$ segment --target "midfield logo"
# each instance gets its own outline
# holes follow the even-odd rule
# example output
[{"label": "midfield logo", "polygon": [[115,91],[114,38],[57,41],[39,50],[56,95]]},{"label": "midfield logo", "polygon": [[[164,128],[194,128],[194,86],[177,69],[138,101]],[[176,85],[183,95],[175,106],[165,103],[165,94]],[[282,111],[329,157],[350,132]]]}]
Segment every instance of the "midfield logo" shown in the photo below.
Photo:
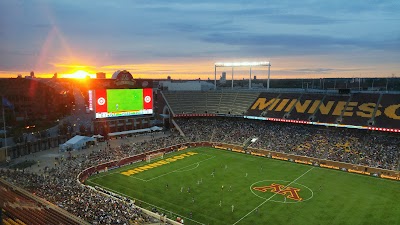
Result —
[{"label": "midfield logo", "polygon": [[253,190],[256,190],[262,192],[266,192],[269,190],[274,193],[278,194],[283,195],[288,198],[297,201],[302,201],[302,199],[299,195],[300,188],[289,187],[285,187],[284,185],[272,183],[272,184],[268,186],[254,187],[253,186]]}]

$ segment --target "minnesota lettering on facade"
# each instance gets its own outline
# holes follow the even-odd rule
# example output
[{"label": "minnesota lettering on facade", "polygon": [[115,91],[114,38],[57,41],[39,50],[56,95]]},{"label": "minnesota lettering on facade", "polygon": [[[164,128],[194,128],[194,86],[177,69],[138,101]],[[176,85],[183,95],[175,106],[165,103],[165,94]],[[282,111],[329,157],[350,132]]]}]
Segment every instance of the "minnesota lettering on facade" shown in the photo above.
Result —
[{"label": "minnesota lettering on facade", "polygon": [[268,190],[271,192],[278,194],[283,195],[288,198],[297,201],[301,201],[302,199],[299,195],[300,188],[289,187],[285,187],[284,185],[272,183],[272,184],[268,186],[254,187],[253,186],[253,190],[256,190],[262,192],[267,192]]},{"label": "minnesota lettering on facade", "polygon": [[272,98],[270,99],[259,97],[253,105],[252,104],[251,110],[260,110],[261,112],[265,110],[271,111],[275,111],[279,112],[283,110],[284,112],[288,112],[292,109],[298,113],[303,113],[314,114],[318,109],[320,113],[324,115],[329,115],[340,116],[343,111],[343,116],[351,117],[356,116],[366,118],[372,118],[374,112],[376,107],[377,107],[376,114],[375,112],[375,117],[381,116],[383,114],[389,118],[396,120],[400,120],[400,104],[395,104],[384,107],[380,104],[378,106],[374,103],[368,102],[358,103],[360,102],[334,101],[329,101],[325,103],[320,100],[309,100],[287,99]]},{"label": "minnesota lettering on facade", "polygon": [[147,170],[161,166],[167,164],[171,163],[184,158],[187,157],[198,154],[199,153],[191,152],[186,152],[188,153],[181,154],[173,157],[158,161],[154,163],[149,164],[144,166],[139,167],[126,171],[119,173],[126,176],[128,176],[142,172]]}]

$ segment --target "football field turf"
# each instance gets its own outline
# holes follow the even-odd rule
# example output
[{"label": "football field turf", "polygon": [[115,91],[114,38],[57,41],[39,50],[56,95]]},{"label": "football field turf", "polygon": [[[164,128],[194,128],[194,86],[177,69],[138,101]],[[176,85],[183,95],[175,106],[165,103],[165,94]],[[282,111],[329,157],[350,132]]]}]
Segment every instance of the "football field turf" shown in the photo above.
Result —
[{"label": "football field turf", "polygon": [[[136,200],[136,204],[149,209],[156,208],[173,220],[178,216],[185,219],[185,224],[246,224],[250,225],[265,224],[342,224],[400,224],[400,182],[388,180],[334,170],[299,164],[205,147],[198,147],[165,155],[162,163],[154,164],[146,169],[133,170],[149,164],[145,162],[138,163],[116,169],[90,177],[85,184],[101,187]],[[150,163],[156,163],[162,159]]]}]

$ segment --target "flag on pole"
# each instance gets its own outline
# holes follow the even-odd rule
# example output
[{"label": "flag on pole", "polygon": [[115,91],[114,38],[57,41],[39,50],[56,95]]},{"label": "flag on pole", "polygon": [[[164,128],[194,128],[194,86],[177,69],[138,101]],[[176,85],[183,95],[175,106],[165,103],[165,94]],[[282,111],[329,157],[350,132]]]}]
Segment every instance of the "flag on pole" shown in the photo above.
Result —
[{"label": "flag on pole", "polygon": [[14,105],[5,97],[3,95],[2,100],[2,105],[11,109],[14,109]]}]

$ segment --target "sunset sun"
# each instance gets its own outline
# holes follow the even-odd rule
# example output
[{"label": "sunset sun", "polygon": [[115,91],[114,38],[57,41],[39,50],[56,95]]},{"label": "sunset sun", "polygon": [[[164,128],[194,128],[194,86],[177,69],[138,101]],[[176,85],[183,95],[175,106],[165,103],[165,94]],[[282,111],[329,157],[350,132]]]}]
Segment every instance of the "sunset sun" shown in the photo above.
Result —
[{"label": "sunset sun", "polygon": [[89,73],[83,70],[77,70],[76,72],[69,74],[64,74],[63,77],[66,78],[72,78],[83,79],[90,75]]}]

